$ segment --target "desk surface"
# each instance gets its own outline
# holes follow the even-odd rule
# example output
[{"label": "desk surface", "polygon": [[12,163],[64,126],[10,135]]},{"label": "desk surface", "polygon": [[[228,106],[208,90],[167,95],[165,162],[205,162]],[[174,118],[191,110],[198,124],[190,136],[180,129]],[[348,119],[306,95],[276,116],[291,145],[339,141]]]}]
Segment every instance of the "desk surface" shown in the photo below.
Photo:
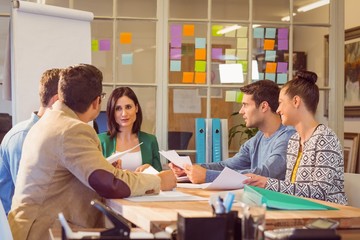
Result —
[{"label": "desk surface", "polygon": [[[212,211],[208,201],[158,202],[134,202],[122,199],[109,199],[106,204],[119,213],[139,227],[145,230],[153,233],[162,230],[167,226],[176,223],[178,213],[186,217],[208,217],[212,216]],[[313,201],[340,209],[339,210],[299,211],[268,210],[266,214],[266,229],[271,229],[285,227],[296,227],[303,226],[310,221],[320,217],[325,218],[330,218],[339,221],[339,229],[360,229],[360,208],[357,208],[330,203],[318,200]],[[198,189],[182,189],[178,188],[177,190],[199,196],[208,198],[211,194],[220,193],[217,191],[210,191]],[[237,210],[241,215],[241,208],[234,206],[232,210]]]}]

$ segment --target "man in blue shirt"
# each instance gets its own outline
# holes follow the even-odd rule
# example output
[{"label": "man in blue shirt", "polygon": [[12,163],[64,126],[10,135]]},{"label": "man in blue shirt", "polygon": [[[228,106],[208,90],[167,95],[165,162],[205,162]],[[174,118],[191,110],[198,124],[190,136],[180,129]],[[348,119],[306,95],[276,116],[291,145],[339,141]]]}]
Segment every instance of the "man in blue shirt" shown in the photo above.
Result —
[{"label": "man in blue shirt", "polygon": [[286,127],[281,124],[281,118],[276,112],[278,105],[278,99],[280,90],[277,84],[268,80],[260,80],[240,88],[244,94],[242,102],[242,106],[239,112],[243,117],[247,128],[258,128],[259,130],[256,135],[247,141],[241,146],[239,151],[235,156],[220,162],[203,164],[199,165],[186,166],[184,170],[171,163],[169,165],[177,176],[182,176],[187,175],[192,183],[197,183],[212,182],[220,173],[226,167],[230,168],[244,174],[249,173],[280,179],[284,179],[286,170],[286,155],[288,140],[295,132],[294,128],[290,127]]},{"label": "man in blue shirt", "polygon": [[58,85],[60,69],[50,69],[43,73],[40,82],[39,93],[41,104],[38,112],[32,112],[30,119],[26,120],[15,125],[4,137],[0,147],[0,198],[3,204],[6,213],[7,215],[11,207],[12,198],[14,193],[15,183],[21,157],[23,143],[27,134],[30,129],[39,119],[45,112],[48,107],[49,109],[58,98]]}]

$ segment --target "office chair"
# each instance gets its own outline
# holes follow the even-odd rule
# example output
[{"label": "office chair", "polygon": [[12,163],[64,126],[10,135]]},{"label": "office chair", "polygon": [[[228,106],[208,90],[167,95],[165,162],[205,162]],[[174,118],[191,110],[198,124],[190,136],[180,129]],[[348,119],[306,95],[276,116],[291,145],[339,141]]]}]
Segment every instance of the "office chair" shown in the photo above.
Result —
[{"label": "office chair", "polygon": [[168,150],[186,150],[188,147],[189,142],[193,134],[192,132],[187,132],[173,131],[169,131],[168,134]]},{"label": "office chair", "polygon": [[5,213],[5,211],[3,207],[2,201],[0,199],[0,239],[5,240],[11,240],[13,239],[12,235],[8,221],[7,217]]}]

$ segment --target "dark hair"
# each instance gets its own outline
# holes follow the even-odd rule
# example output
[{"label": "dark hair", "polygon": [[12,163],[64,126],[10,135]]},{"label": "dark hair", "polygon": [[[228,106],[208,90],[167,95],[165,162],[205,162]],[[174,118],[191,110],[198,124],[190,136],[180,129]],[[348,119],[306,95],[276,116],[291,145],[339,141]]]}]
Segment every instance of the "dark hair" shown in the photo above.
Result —
[{"label": "dark hair", "polygon": [[42,107],[47,107],[52,97],[58,93],[58,89],[59,75],[61,69],[55,68],[47,70],[42,74],[42,76],[40,82],[39,92],[40,100]]},{"label": "dark hair", "polygon": [[256,107],[259,107],[262,102],[266,101],[269,105],[271,109],[272,113],[273,111],[275,114],[279,104],[278,101],[280,90],[280,89],[276,83],[272,81],[268,80],[261,80],[252,83],[240,88],[241,91],[246,94],[251,95],[252,95],[255,102]]},{"label": "dark hair", "polygon": [[80,65],[71,66],[61,71],[60,75],[59,88],[59,99],[75,112],[83,113],[86,112],[90,105],[97,97],[101,95],[102,91],[102,83],[103,77],[101,71],[94,66],[89,64],[78,64]]},{"label": "dark hair", "polygon": [[297,95],[297,96],[301,97],[305,104],[306,108],[314,114],[315,114],[319,100],[319,89],[317,85],[315,84],[317,80],[317,74],[313,72],[309,71],[299,71],[294,79],[286,83],[283,87],[285,90],[285,94],[292,98]]},{"label": "dark hair", "polygon": [[112,139],[116,136],[117,132],[121,132],[119,124],[117,124],[115,118],[114,114],[115,114],[116,103],[118,99],[124,96],[125,96],[131,99],[138,108],[138,110],[136,114],[136,119],[133,125],[132,129],[132,133],[138,133],[140,130],[142,122],[143,117],[142,112],[142,110],[137,97],[133,90],[131,88],[127,87],[119,87],[115,89],[114,89],[109,97],[107,104],[107,115],[108,133]]}]

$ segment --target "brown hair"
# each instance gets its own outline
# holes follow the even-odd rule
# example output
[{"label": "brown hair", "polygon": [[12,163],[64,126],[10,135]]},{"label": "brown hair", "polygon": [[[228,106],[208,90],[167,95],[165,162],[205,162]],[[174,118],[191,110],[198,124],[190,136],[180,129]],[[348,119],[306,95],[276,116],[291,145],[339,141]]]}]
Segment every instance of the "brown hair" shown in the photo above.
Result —
[{"label": "brown hair", "polygon": [[86,112],[90,105],[97,97],[101,95],[102,91],[102,83],[103,77],[101,71],[94,66],[89,64],[78,64],[80,65],[71,66],[61,71],[60,75],[59,88],[59,99],[75,112],[83,113]]},{"label": "brown hair", "polygon": [[256,107],[259,107],[262,102],[265,101],[269,104],[270,107],[272,112],[276,113],[279,104],[278,101],[280,90],[280,89],[276,83],[272,81],[268,80],[261,80],[252,83],[240,88],[241,91],[246,94],[254,96],[252,97],[255,102]]},{"label": "brown hair", "polygon": [[61,69],[55,68],[47,70],[42,74],[42,76],[40,81],[39,92],[40,100],[42,108],[43,107],[47,107],[52,97],[58,93],[58,89],[59,75]]},{"label": "brown hair", "polygon": [[317,74],[313,72],[309,71],[299,71],[294,79],[286,83],[283,87],[285,90],[285,94],[292,98],[297,95],[302,98],[307,109],[314,114],[316,113],[317,107],[319,100],[319,89],[316,84],[317,78]]},{"label": "brown hair", "polygon": [[114,89],[109,97],[107,104],[107,114],[108,134],[112,138],[116,137],[117,132],[121,132],[119,124],[117,124],[115,118],[114,114],[115,114],[116,103],[118,99],[124,96],[125,96],[131,99],[138,108],[138,110],[136,114],[136,119],[133,125],[132,129],[132,133],[138,133],[140,130],[142,122],[143,117],[142,112],[142,110],[137,97],[133,90],[131,88],[127,87],[119,87],[115,89]]}]

